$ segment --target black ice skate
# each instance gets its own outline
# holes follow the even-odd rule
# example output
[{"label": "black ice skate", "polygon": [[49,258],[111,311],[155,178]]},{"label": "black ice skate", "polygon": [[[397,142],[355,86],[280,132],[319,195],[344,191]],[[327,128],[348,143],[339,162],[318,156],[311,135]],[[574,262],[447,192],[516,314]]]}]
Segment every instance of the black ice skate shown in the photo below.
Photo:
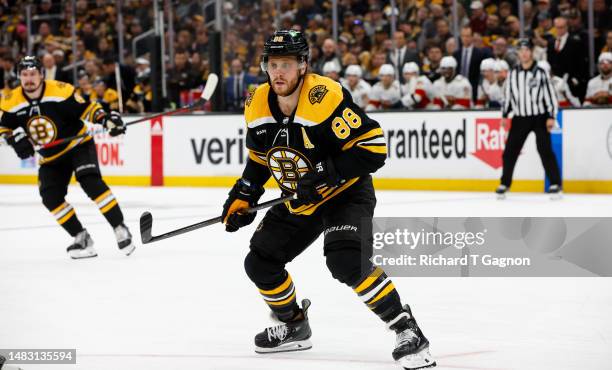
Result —
[{"label": "black ice skate", "polygon": [[81,230],[75,237],[73,244],[68,247],[67,251],[69,255],[72,259],[79,259],[95,257],[97,256],[97,253],[93,246],[94,243],[90,236],[86,230]]},{"label": "black ice skate", "polygon": [[309,340],[312,334],[307,315],[307,311],[311,303],[307,298],[302,301],[302,310],[303,318],[299,320],[283,323],[279,325],[267,328],[262,332],[255,336],[255,353],[268,353],[285,352],[307,350],[313,346]]},{"label": "black ice skate", "polygon": [[429,352],[429,343],[426,337],[424,336],[411,313],[409,306],[405,304],[403,312],[387,324],[389,329],[393,330],[397,333],[396,342],[396,347],[392,354],[393,358],[406,370],[410,370],[435,367],[436,363]]},{"label": "black ice skate", "polygon": [[495,191],[496,195],[497,193],[497,199],[502,200],[506,198],[506,194],[508,190],[508,187],[502,184],[500,184],[496,190]]},{"label": "black ice skate", "polygon": [[550,199],[553,200],[558,200],[562,198],[562,190],[560,186],[558,185],[550,185],[547,192],[550,196]]},{"label": "black ice skate", "polygon": [[117,226],[114,230],[118,245],[119,249],[128,256],[136,249],[132,242],[132,236],[128,228],[122,223],[121,225]]}]

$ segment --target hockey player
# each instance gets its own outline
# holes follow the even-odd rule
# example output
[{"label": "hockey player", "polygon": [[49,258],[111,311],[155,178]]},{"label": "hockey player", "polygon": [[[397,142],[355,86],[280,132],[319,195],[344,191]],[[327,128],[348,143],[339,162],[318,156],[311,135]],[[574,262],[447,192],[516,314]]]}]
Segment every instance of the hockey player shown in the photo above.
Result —
[{"label": "hockey player", "polygon": [[499,60],[495,60],[494,71],[495,69],[495,76],[497,85],[501,88],[502,92],[502,97],[505,86],[505,83],[507,79],[509,72],[510,68],[508,63],[505,60],[501,59],[497,59]]},{"label": "hockey player", "polygon": [[432,101],[433,97],[433,87],[431,81],[425,76],[419,76],[419,66],[414,62],[410,62],[405,64],[404,65],[402,71],[405,83],[401,85],[400,90],[402,95],[401,102],[404,107],[412,109],[422,109],[427,108]]},{"label": "hockey player", "polygon": [[480,68],[482,77],[482,82],[478,85],[477,98],[475,106],[477,108],[483,108],[487,107],[492,108],[500,108],[503,95],[503,91],[497,84],[495,73],[495,60],[491,58],[487,58],[482,60]]},{"label": "hockey player", "polygon": [[548,76],[551,81],[553,87],[557,98],[559,108],[576,107],[580,107],[581,105],[579,99],[574,96],[571,91],[567,82],[563,78],[556,76],[551,75],[551,66],[547,61],[543,60],[536,62],[538,66],[545,70]]},{"label": "hockey player", "polygon": [[433,83],[434,93],[434,103],[440,108],[463,109],[469,109],[472,104],[471,98],[472,96],[472,88],[470,82],[460,74],[456,74],[457,63],[453,56],[447,56],[442,58],[440,65],[440,72],[442,76]]},{"label": "hockey player", "polygon": [[[44,81],[41,62],[33,56],[26,56],[19,62],[18,70],[20,85],[3,98],[0,106],[1,110],[0,131],[22,160],[35,155],[34,145],[45,145],[55,140],[87,133],[87,128],[82,121],[98,123],[103,125],[112,137],[125,133],[125,126],[117,112],[106,113],[98,103],[86,102],[80,95],[76,94],[73,85],[52,80]],[[74,243],[67,248],[68,255],[74,259],[93,257],[97,256],[91,237],[78,219],[73,208],[65,199],[69,183],[73,173],[85,192],[96,204],[114,230],[119,249],[128,256],[135,250],[129,230],[124,224],[124,218],[116,199],[101,177],[94,141],[90,135],[58,146],[39,149],[40,156],[38,176],[39,189],[43,204],[52,214],[60,225],[74,238]]]},{"label": "hockey player", "polygon": [[364,110],[367,105],[369,100],[369,95],[371,91],[371,85],[362,79],[362,70],[360,66],[356,65],[349,65],[345,71],[345,78],[341,80],[342,86],[348,90],[352,97],[355,104]]},{"label": "hockey player", "polygon": [[603,106],[612,104],[612,77],[612,52],[602,52],[598,59],[598,67],[600,74],[591,79],[588,83],[584,106],[589,106],[596,105]]},{"label": "hockey player", "polygon": [[401,94],[399,81],[395,80],[395,68],[390,64],[384,64],[380,67],[379,74],[380,81],[375,84],[372,88],[369,102],[366,108],[368,111],[380,109],[388,109],[401,107]]},{"label": "hockey player", "polygon": [[341,66],[335,61],[333,60],[326,62],[323,66],[322,71],[325,76],[330,78],[338,82],[340,79]]},{"label": "hockey player", "polygon": [[251,238],[250,250],[244,262],[247,275],[253,281],[280,324],[266,329],[255,336],[255,352],[263,353],[305,350],[311,348],[308,316],[309,300],[303,298],[301,309],[297,302],[295,285],[285,266],[323,234],[326,263],[334,278],[349,286],[364,302],[398,336],[393,356],[406,370],[436,366],[428,350],[429,343],[419,328],[407,305],[402,307],[399,294],[383,270],[370,263],[371,250],[372,236],[371,225],[362,231],[362,219],[372,219],[375,205],[375,195],[370,174],[382,166],[386,158],[386,144],[379,124],[367,116],[352,100],[349,92],[331,79],[307,72],[309,46],[302,33],[292,30],[275,32],[265,43],[261,66],[268,76],[268,83],[259,86],[246,102],[245,111],[249,157],[242,176],[231,190],[223,208],[222,216],[227,231],[232,232],[251,223],[256,215],[240,213],[243,208],[256,205],[264,190],[263,186],[271,175],[284,193],[296,193],[296,200],[272,207],[266,214]]}]

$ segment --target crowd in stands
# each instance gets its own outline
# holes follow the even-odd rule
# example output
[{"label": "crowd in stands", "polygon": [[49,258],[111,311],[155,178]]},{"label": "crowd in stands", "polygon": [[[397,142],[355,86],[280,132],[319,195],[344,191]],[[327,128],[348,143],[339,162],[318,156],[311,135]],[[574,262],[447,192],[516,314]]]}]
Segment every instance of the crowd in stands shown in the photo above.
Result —
[{"label": "crowd in stands", "polygon": [[[516,43],[520,34],[518,1],[476,0],[457,0],[458,31],[453,35],[452,0],[397,0],[395,10],[386,0],[338,0],[338,39],[333,40],[331,0],[264,0],[258,1],[226,0],[223,5],[224,98],[227,110],[240,112],[250,91],[267,78],[258,65],[265,40],[277,28],[296,29],[305,33],[311,45],[309,70],[332,77],[350,90],[356,102],[366,110],[389,109],[459,109],[501,106],[504,83],[509,70],[517,65]],[[53,0],[35,0],[32,9],[32,52],[43,60],[46,77],[76,84],[84,98],[101,101],[106,107],[131,112],[150,111],[152,101],[149,46],[146,39],[132,47],[132,40],[153,27],[153,0],[124,0],[122,10],[124,29],[124,62],[119,64],[116,2],[107,0],[76,0],[76,54],[72,50],[71,10],[68,2]],[[612,73],[612,24],[610,0],[594,0],[595,45],[596,71],[591,75],[588,62],[587,0],[533,0],[523,2],[524,34],[535,42],[535,58],[549,71],[561,106],[603,105],[612,104],[610,84]],[[165,60],[167,106],[178,106],[189,102],[191,89],[201,89],[209,72],[210,8],[202,9],[200,0],[174,0],[172,4],[174,31],[166,33],[166,45],[174,44],[173,60]],[[32,2],[16,0],[0,0],[0,87],[5,91],[18,84],[15,69],[16,61],[27,52],[26,6]],[[395,33],[390,27],[395,16]],[[173,44],[168,38],[173,33]]]}]

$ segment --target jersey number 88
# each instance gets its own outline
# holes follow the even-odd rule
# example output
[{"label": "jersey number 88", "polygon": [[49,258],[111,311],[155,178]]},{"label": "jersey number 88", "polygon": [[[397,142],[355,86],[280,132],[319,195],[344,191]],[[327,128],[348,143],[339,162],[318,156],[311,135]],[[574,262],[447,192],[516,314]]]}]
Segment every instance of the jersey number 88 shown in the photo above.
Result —
[{"label": "jersey number 88", "polygon": [[353,111],[349,108],[345,108],[342,113],[342,117],[335,117],[332,122],[332,129],[337,137],[342,140],[347,138],[350,134],[351,128],[355,129],[361,126],[361,118]]}]

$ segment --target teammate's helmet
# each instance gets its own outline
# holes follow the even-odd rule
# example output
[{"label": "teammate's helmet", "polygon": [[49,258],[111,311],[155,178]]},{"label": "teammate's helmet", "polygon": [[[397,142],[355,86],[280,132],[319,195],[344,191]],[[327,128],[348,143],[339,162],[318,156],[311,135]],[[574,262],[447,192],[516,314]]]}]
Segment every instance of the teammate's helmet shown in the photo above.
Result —
[{"label": "teammate's helmet", "polygon": [[42,64],[38,58],[34,56],[24,56],[19,62],[17,66],[17,72],[19,75],[22,70],[36,69],[40,72],[42,73]]},{"label": "teammate's helmet", "polygon": [[301,32],[294,30],[280,30],[275,32],[266,42],[265,41],[263,55],[262,53],[261,67],[263,71],[267,71],[267,64],[269,56],[295,56],[299,63],[308,62],[309,52],[309,48],[307,40]]}]

